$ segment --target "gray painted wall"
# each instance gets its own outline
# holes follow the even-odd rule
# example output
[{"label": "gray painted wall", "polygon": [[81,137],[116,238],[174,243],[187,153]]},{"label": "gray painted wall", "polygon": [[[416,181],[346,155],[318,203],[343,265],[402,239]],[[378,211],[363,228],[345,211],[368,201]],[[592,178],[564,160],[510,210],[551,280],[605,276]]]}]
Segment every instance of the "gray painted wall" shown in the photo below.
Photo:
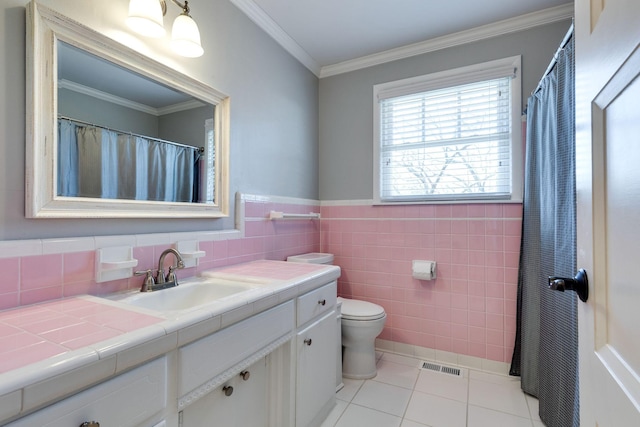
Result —
[{"label": "gray painted wall", "polygon": [[206,119],[213,119],[214,107],[211,105],[204,106],[163,115],[159,117],[158,128],[158,137],[165,140],[177,142],[197,147],[204,147],[206,139],[205,125]]},{"label": "gray painted wall", "polygon": [[[199,24],[205,56],[195,59],[178,57],[171,52],[166,38],[162,40],[139,38],[133,40],[145,54],[195,78],[231,96],[230,198],[232,207],[235,192],[318,199],[318,79],[270,38],[227,0],[210,0],[191,3],[191,14]],[[25,0],[3,0],[0,6],[0,129],[0,240],[129,234],[228,229],[234,227],[233,208],[229,218],[217,220],[184,220],[110,219],[60,220],[28,219],[24,218],[25,108]],[[131,32],[124,23],[128,8],[128,0],[93,1],[79,0],[38,0],[43,4],[114,38],[131,39]],[[169,12],[164,23],[168,29],[180,10],[168,1]]]},{"label": "gray painted wall", "polygon": [[147,113],[66,89],[58,89],[58,113],[63,116],[120,131],[133,133],[199,147],[205,146],[205,123],[207,119],[213,119],[214,105],[207,105],[158,116]]},{"label": "gray painted wall", "polygon": [[524,106],[530,93],[536,86],[567,31],[570,25],[569,20],[460,46],[450,48],[343,74],[326,78],[320,80],[319,153],[320,176],[319,181],[320,200],[368,200],[373,198],[373,85],[517,55],[522,55],[522,98]]}]

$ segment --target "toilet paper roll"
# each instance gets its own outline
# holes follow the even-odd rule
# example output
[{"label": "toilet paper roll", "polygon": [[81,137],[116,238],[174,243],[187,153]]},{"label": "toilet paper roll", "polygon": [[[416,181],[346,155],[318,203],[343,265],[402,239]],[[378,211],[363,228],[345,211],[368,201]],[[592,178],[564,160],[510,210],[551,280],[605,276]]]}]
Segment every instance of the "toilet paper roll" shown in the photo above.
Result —
[{"label": "toilet paper roll", "polygon": [[412,276],[417,279],[422,280],[432,280],[436,279],[436,261],[417,260],[413,260],[412,265]]}]

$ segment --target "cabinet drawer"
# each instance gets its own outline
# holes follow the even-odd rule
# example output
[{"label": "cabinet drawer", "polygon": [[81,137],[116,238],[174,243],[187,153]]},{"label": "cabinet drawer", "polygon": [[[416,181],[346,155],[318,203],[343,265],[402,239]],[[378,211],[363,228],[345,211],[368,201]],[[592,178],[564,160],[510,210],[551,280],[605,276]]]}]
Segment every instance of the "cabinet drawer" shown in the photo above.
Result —
[{"label": "cabinet drawer", "polygon": [[337,298],[337,282],[335,281],[330,283],[310,292],[309,292],[297,298],[297,325],[298,327],[306,323],[310,320],[324,313],[334,309]]},{"label": "cabinet drawer", "polygon": [[179,349],[178,396],[183,397],[206,383],[210,380],[248,358],[280,338],[292,332],[294,323],[293,316],[293,302],[291,301],[247,319]]},{"label": "cabinet drawer", "polygon": [[[85,422],[92,421],[98,422],[103,426],[117,426],[122,427],[137,426],[163,410],[166,405],[166,377],[167,365],[166,358],[162,357],[135,369],[61,401],[11,423],[6,427],[31,427],[35,426],[50,427],[61,427],[78,426]],[[154,425],[150,419],[148,426]]]}]

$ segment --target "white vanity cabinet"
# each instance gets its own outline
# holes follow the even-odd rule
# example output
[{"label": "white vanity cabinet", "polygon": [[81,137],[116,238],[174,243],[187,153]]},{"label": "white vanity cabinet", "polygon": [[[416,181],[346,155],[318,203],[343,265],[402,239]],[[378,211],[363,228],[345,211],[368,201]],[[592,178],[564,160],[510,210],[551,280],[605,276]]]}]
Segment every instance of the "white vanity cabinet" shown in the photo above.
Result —
[{"label": "white vanity cabinet", "polygon": [[280,426],[271,421],[287,418],[281,413],[289,409],[272,397],[276,387],[273,373],[279,367],[269,362],[273,353],[283,355],[281,347],[289,347],[294,331],[294,301],[288,301],[178,349],[178,406],[181,413],[183,427],[198,427],[212,425],[247,427]]},{"label": "white vanity cabinet", "polygon": [[[164,346],[147,359],[138,358],[140,365],[89,388],[78,388],[78,393],[58,401],[62,396],[48,391],[52,404],[6,424],[1,418],[0,425],[11,427],[75,427],[94,422],[103,427],[199,427],[216,425],[234,427],[318,427],[335,404],[336,350],[339,338],[336,333],[336,283],[334,274],[321,285],[322,278],[314,277],[296,284],[299,288],[283,286],[283,292],[240,304],[216,313],[223,328],[218,330],[214,322],[201,324],[185,322],[177,328],[177,335],[159,338]],[[185,333],[188,338],[194,330],[206,334],[201,328],[212,327],[208,334],[180,346],[180,332],[196,324],[195,329]],[[150,336],[127,345],[143,346],[157,339],[157,327]],[[168,319],[166,327],[175,327]]]},{"label": "white vanity cabinet", "polygon": [[296,427],[310,427],[320,425],[335,404],[336,354],[337,341],[336,326],[336,281],[299,297],[297,303],[297,318],[298,330],[296,336],[297,363],[296,367],[295,422]]},{"label": "white vanity cabinet", "polygon": [[184,409],[243,370],[251,364],[270,353],[283,344],[291,340],[293,329],[293,302],[289,301],[230,326],[192,343],[178,349],[178,410]]},{"label": "white vanity cabinet", "polygon": [[162,424],[159,415],[166,406],[167,398],[167,362],[165,356],[157,359],[47,407],[7,425],[7,427],[75,427],[80,426],[85,422],[96,422],[103,427],[115,426],[122,427],[151,427]]},{"label": "white vanity cabinet", "polygon": [[197,427],[217,425],[228,427],[268,427],[268,407],[269,385],[267,381],[267,356],[239,373],[199,400],[182,411],[182,427]]}]

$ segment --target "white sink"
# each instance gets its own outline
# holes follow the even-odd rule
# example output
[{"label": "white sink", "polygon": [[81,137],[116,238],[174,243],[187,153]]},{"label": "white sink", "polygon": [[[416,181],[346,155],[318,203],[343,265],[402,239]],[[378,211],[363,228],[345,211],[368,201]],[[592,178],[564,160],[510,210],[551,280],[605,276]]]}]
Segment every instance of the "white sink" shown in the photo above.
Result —
[{"label": "white sink", "polygon": [[176,287],[151,292],[137,293],[117,301],[157,311],[169,311],[186,310],[233,296],[239,293],[254,289],[260,284],[256,283],[223,279],[219,278],[207,278],[202,277],[188,280]]}]

